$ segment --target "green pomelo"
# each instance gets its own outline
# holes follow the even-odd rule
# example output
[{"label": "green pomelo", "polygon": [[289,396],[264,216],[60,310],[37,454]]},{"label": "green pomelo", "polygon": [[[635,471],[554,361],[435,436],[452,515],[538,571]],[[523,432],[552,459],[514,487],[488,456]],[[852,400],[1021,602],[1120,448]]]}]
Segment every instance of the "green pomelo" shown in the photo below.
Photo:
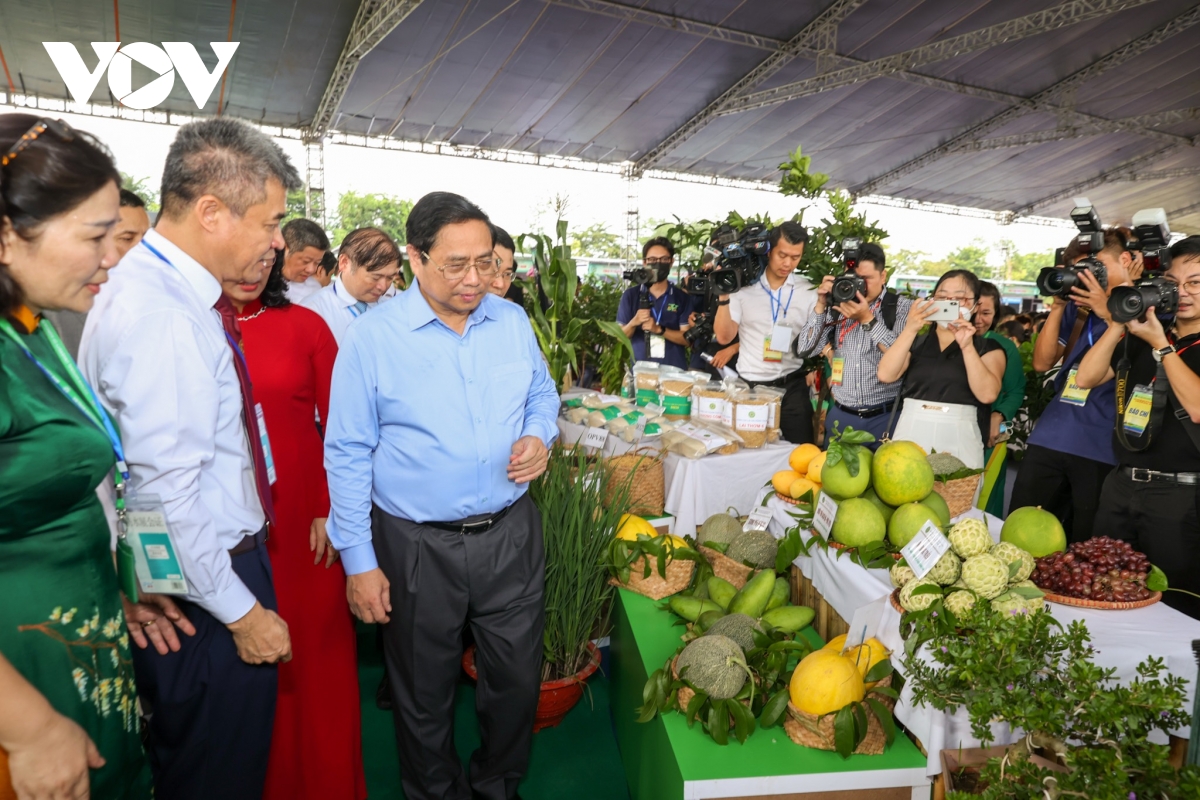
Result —
[{"label": "green pomelo", "polygon": [[903,548],[927,522],[931,522],[940,529],[940,521],[936,513],[926,505],[918,502],[911,502],[897,508],[888,525],[888,539],[898,548]]},{"label": "green pomelo", "polygon": [[882,445],[873,456],[871,473],[872,485],[880,498],[889,505],[896,506],[921,500],[932,491],[934,482],[933,470],[918,449],[909,443],[897,441]]},{"label": "green pomelo", "polygon": [[895,509],[891,506],[887,504],[878,496],[873,487],[869,487],[863,494],[861,498],[869,500],[873,503],[884,517],[885,522],[889,522]]},{"label": "green pomelo", "polygon": [[926,497],[919,501],[921,504],[926,506],[936,513],[940,521],[940,526],[944,529],[949,527],[951,519],[950,511],[948,505],[943,497],[935,491],[931,491]]},{"label": "green pomelo", "polygon": [[843,501],[839,506],[831,532],[833,540],[849,547],[861,547],[874,542],[882,542],[887,532],[887,524],[877,507],[869,500],[862,498],[852,498]]},{"label": "green pomelo", "polygon": [[1001,542],[1009,542],[1025,550],[1035,558],[1039,558],[1055,552],[1064,551],[1067,546],[1066,534],[1061,523],[1053,514],[1038,507],[1024,507],[1011,512],[1003,525],[1001,536]]},{"label": "green pomelo", "polygon": [[870,482],[872,456],[870,451],[864,447],[857,447],[858,453],[858,474],[853,477],[850,473],[847,460],[843,459],[833,466],[825,465],[821,470],[822,487],[825,492],[836,499],[856,498],[866,490]]}]

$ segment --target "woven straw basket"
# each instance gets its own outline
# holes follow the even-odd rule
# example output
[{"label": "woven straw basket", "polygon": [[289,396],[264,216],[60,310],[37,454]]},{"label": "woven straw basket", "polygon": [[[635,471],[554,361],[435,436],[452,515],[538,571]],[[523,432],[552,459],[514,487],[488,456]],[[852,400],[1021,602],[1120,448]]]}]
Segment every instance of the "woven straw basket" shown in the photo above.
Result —
[{"label": "woven straw basket", "polygon": [[614,578],[609,579],[611,584],[637,593],[654,600],[660,600],[680,592],[689,585],[696,566],[694,561],[678,559],[669,561],[666,566],[666,578],[661,577],[657,569],[657,559],[650,559],[650,577],[644,577],[647,555],[630,564],[630,577],[627,585]]},{"label": "woven straw basket", "polygon": [[712,567],[714,575],[727,581],[739,590],[744,587],[755,570],[711,548],[702,545],[697,548]]},{"label": "woven straw basket", "polygon": [[[820,718],[799,710],[789,701],[784,724],[785,732],[794,743],[815,749],[831,751],[835,750],[834,714],[827,714]],[[868,731],[866,736],[853,753],[863,755],[878,755],[884,752],[886,737],[881,725],[872,712],[868,711]],[[878,700],[890,710],[894,709],[894,700],[881,694],[875,694],[874,699]],[[882,687],[891,686],[891,675],[877,685]]]},{"label": "woven straw basket", "polygon": [[610,504],[632,475],[629,487],[629,513],[637,516],[648,517],[658,517],[664,515],[665,487],[662,453],[654,448],[640,448],[635,451],[606,458],[605,462],[610,472],[608,484],[608,500]]},{"label": "woven straw basket", "polygon": [[975,507],[976,499],[984,476],[983,473],[946,482],[935,481],[934,490],[946,501],[951,518],[956,517]]},{"label": "woven straw basket", "polygon": [[[678,690],[677,697],[677,704],[681,712],[686,712],[687,708],[691,701],[695,696],[695,691],[685,684]],[[680,676],[677,667],[677,662],[680,655],[676,655],[671,663],[671,671],[674,679],[679,680]],[[750,703],[748,698],[741,701],[744,706],[749,707]]]}]

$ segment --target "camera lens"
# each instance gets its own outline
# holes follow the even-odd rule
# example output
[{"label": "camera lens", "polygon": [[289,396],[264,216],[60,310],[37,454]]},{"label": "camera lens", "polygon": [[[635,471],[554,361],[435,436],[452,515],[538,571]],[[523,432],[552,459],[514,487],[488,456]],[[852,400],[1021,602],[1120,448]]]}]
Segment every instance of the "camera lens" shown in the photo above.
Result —
[{"label": "camera lens", "polygon": [[1114,321],[1123,323],[1138,319],[1143,316],[1147,307],[1151,304],[1145,295],[1151,292],[1158,293],[1150,287],[1115,287],[1109,299],[1107,305]]}]

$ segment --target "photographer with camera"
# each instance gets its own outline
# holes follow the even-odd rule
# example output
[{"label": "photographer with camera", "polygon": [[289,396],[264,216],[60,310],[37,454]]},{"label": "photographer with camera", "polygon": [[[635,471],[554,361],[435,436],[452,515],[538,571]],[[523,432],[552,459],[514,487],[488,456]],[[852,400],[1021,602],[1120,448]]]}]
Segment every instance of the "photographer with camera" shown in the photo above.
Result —
[{"label": "photographer with camera", "polygon": [[[1114,294],[1110,306],[1113,322],[1079,364],[1076,380],[1081,387],[1094,390],[1110,383],[1115,391],[1111,439],[1118,466],[1104,481],[1094,533],[1128,541],[1165,572],[1171,586],[1200,593],[1200,373],[1200,338],[1200,236],[1190,236],[1169,247],[1170,267],[1162,277]],[[1200,599],[1169,591],[1162,600],[1191,617],[1200,619]]]},{"label": "photographer with camera", "polygon": [[830,361],[829,385],[834,401],[825,418],[825,442],[829,440],[835,421],[843,430],[848,426],[874,434],[877,441],[867,446],[876,449],[887,431],[890,412],[899,392],[900,386],[883,384],[878,380],[877,371],[883,354],[904,328],[912,301],[885,289],[888,277],[885,254],[877,243],[860,244],[858,239],[847,239],[843,244],[844,275],[826,276],[818,288],[816,305],[797,338],[796,351],[803,356],[817,355],[827,344],[834,348]]},{"label": "photographer with camera", "polygon": [[683,334],[689,327],[688,321],[691,311],[691,297],[667,279],[675,256],[674,244],[664,236],[649,239],[643,246],[643,268],[627,270],[623,276],[634,283],[621,297],[617,313],[617,321],[631,340],[636,361],[654,361],[687,370],[686,341]]},{"label": "photographer with camera", "polygon": [[1062,365],[1054,379],[1055,392],[1032,431],[1014,483],[1010,507],[1041,506],[1070,522],[1066,527],[1070,542],[1082,541],[1092,537],[1103,482],[1116,464],[1110,434],[1115,405],[1113,386],[1108,384],[1089,389],[1079,384],[1077,374],[1080,362],[1109,327],[1111,316],[1106,304],[1113,287],[1129,283],[1129,270],[1134,262],[1128,248],[1129,237],[1118,228],[1102,231],[1102,246],[1094,249],[1086,231],[1063,251],[1062,267],[1038,276],[1044,291],[1055,296],[1042,335],[1037,338],[1033,356],[1034,370],[1045,373],[1062,359]]},{"label": "photographer with camera", "polygon": [[813,408],[802,360],[795,352],[794,340],[806,321],[817,299],[817,293],[808,280],[796,274],[808,236],[807,231],[799,222],[786,222],[770,230],[766,268],[757,280],[744,286],[734,293],[721,295],[713,325],[716,338],[721,345],[728,345],[738,336],[741,343],[738,365],[739,375],[752,386],[769,386],[785,389],[780,412],[782,437],[793,444],[813,443],[812,415]]},{"label": "photographer with camera", "polygon": [[[715,380],[722,380],[722,372],[728,370],[736,371],[740,342],[736,337],[730,344],[722,345],[716,339],[712,327],[716,312],[718,295],[714,293],[709,276],[715,266],[716,247],[705,247],[698,269],[686,276],[680,284],[692,298],[692,313],[689,318],[690,329],[684,335],[691,348],[690,370],[708,373]],[[702,291],[695,290],[696,285],[704,287]]]}]

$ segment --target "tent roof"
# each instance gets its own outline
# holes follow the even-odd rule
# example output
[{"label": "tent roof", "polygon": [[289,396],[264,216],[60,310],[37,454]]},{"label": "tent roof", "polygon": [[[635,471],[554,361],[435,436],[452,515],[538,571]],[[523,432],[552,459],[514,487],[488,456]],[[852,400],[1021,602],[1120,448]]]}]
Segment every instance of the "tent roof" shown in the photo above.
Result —
[{"label": "tent roof", "polygon": [[[1066,215],[1073,191],[1090,196],[1105,220],[1128,220],[1140,207],[1165,207],[1175,228],[1200,228],[1200,110],[1200,11],[1193,0],[699,0],[361,0],[241,0],[232,16],[230,1],[125,0],[118,5],[51,0],[0,0],[0,45],[17,92],[65,98],[66,89],[40,42],[71,41],[94,63],[87,41],[115,39],[118,19],[122,41],[192,41],[210,67],[215,59],[204,41],[241,41],[224,86],[222,113],[272,125],[307,126],[328,106],[326,131],[505,149],[738,179],[775,180],[778,165],[797,144],[832,181],[853,191],[1026,214]],[[180,80],[164,107],[177,112],[197,113]],[[1052,13],[1004,28],[996,27],[1038,12]],[[695,118],[716,99],[721,113]],[[757,67],[765,79],[744,80]],[[741,81],[741,94],[721,97]],[[217,111],[217,92],[204,111]],[[779,54],[791,39],[793,56]]]}]

